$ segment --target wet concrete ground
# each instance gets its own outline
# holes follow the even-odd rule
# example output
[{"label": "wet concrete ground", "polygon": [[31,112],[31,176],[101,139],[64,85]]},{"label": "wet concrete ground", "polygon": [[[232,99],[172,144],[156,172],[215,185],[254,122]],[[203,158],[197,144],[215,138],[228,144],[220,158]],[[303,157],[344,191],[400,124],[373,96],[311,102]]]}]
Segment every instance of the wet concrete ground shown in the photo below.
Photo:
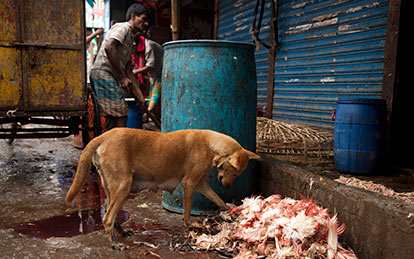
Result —
[{"label": "wet concrete ground", "polygon": [[182,216],[165,210],[161,207],[162,193],[142,192],[130,195],[118,217],[123,222],[122,226],[133,231],[135,235],[120,240],[131,247],[127,250],[120,251],[112,250],[100,223],[102,217],[104,213],[105,201],[104,193],[95,174],[90,174],[86,188],[75,200],[72,205],[66,204],[64,199],[73,177],[81,151],[72,147],[72,137],[61,139],[17,139],[10,145],[0,138],[0,254],[2,258],[155,258],[159,256],[166,258],[219,258],[216,252],[204,253],[191,252],[179,253],[169,249],[171,240],[185,237]]}]

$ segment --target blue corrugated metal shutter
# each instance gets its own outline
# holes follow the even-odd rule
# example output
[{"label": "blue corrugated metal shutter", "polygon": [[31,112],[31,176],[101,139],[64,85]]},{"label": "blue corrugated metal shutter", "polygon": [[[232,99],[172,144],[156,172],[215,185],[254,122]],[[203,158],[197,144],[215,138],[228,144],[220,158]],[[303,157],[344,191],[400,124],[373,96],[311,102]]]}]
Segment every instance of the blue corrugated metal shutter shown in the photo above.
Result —
[{"label": "blue corrugated metal shutter", "polygon": [[[279,1],[278,26],[280,48],[277,52],[275,66],[275,87],[273,116],[275,119],[290,120],[325,128],[332,128],[331,113],[335,109],[338,98],[345,97],[358,97],[380,98],[382,86],[384,53],[388,5],[388,1],[382,0],[351,1],[347,0],[341,1],[283,1]],[[249,31],[252,19],[255,1],[220,0],[219,39],[251,42],[251,37]],[[264,105],[266,101],[268,50],[262,49],[256,55],[258,79],[258,105]],[[269,31],[270,4],[267,4],[262,31],[260,35],[264,39],[268,39]]]}]

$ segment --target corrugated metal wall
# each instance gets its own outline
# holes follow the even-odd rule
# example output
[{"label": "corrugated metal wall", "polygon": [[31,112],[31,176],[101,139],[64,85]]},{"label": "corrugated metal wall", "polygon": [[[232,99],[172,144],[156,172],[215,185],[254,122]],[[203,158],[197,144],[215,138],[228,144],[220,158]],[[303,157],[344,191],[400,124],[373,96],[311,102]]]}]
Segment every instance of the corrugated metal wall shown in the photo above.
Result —
[{"label": "corrugated metal wall", "polygon": [[[297,1],[280,0],[278,16],[278,39],[281,45],[276,54],[275,71],[275,87],[273,117],[277,119],[295,121],[323,128],[333,128],[331,117],[332,112],[335,108],[338,98],[345,97],[358,97],[380,98],[382,85],[384,53],[388,5],[388,1],[382,0],[349,1],[351,0],[335,1],[331,0]],[[249,30],[252,22],[255,0],[220,0],[220,13],[218,33],[218,39],[248,42],[253,42]],[[267,76],[268,66],[268,51],[262,47],[256,54],[258,85],[258,106],[264,106],[266,102]],[[264,40],[269,39],[270,1],[267,4],[260,35]]]}]

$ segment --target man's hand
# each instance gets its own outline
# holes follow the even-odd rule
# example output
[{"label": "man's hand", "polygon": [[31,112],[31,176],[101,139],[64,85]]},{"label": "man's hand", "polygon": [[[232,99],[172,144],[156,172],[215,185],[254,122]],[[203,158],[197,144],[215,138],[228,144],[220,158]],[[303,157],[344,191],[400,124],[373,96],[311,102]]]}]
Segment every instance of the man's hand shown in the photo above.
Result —
[{"label": "man's hand", "polygon": [[137,91],[135,88],[134,93],[134,94],[137,98],[138,103],[139,101],[140,107],[138,108],[143,109],[144,109],[145,105],[145,99],[142,93],[139,89],[139,87]]},{"label": "man's hand", "polygon": [[144,109],[145,105],[145,100],[144,96],[141,91],[138,85],[137,77],[133,74],[132,69],[132,64],[129,60],[126,66],[126,75],[129,80],[130,84],[130,90],[131,90],[133,95],[136,99],[137,102],[139,102],[139,107],[140,109]]},{"label": "man's hand", "polygon": [[104,30],[103,28],[98,28],[96,31],[97,35],[103,34]]},{"label": "man's hand", "polygon": [[121,79],[120,82],[120,86],[124,88],[126,88],[133,82],[127,77],[125,77]]}]

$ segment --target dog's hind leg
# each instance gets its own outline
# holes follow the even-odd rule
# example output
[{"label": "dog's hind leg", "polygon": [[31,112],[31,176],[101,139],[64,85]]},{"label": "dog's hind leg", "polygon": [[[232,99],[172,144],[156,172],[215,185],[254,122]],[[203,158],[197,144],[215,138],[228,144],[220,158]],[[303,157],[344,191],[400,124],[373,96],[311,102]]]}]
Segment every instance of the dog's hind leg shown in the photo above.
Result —
[{"label": "dog's hind leg", "polygon": [[131,187],[132,179],[128,180],[125,180],[121,182],[113,181],[108,181],[108,188],[110,196],[108,207],[105,215],[102,222],[107,233],[109,239],[112,245],[112,248],[121,250],[127,247],[123,244],[118,242],[117,238],[115,236],[113,231],[115,223],[116,217],[122,206],[129,192]]},{"label": "dog's hind leg", "polygon": [[[127,231],[125,231],[119,223],[115,220],[114,227],[118,232],[119,233],[124,237],[130,236],[133,235],[133,232],[129,230]],[[102,177],[102,175],[98,170],[98,172],[101,177],[101,181],[102,185],[104,188],[105,194],[107,198],[108,202],[110,199],[110,194],[108,189],[107,184],[104,177]]]}]

